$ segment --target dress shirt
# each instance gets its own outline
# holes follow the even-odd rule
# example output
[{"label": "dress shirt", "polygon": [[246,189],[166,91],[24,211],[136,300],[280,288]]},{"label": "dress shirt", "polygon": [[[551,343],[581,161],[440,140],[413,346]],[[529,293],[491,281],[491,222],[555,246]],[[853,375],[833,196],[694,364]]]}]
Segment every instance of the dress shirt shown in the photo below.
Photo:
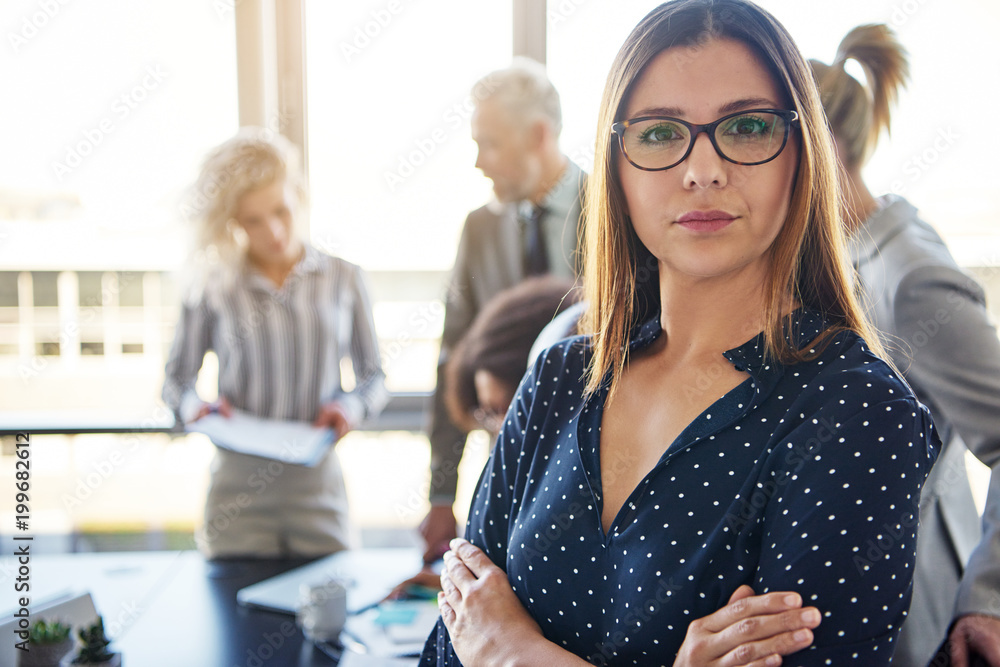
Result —
[{"label": "dress shirt", "polygon": [[[765,358],[762,334],[723,355],[749,378],[708,407],[671,443],[663,443],[665,453],[624,503],[606,534],[602,526],[600,431],[607,384],[588,399],[582,380],[590,352],[588,337],[569,338],[544,352],[522,382],[474,498],[466,533],[507,575],[516,594],[550,641],[593,663],[615,665],[672,665],[690,623],[719,610],[742,583],[758,593],[794,590],[824,615],[811,648],[784,658],[783,665],[885,665],[890,663],[894,642],[909,605],[916,535],[916,510],[921,487],[939,445],[928,414],[903,381],[852,332],[837,333],[814,359],[786,366]],[[422,665],[458,665],[441,622],[425,647]],[[818,314],[800,309],[788,336],[797,348],[812,340],[826,325]],[[662,333],[658,315],[637,329],[629,345],[632,354],[654,342]]]},{"label": "dress shirt", "polygon": [[525,200],[517,203],[516,207],[522,230],[524,235],[524,221],[530,219],[536,208],[541,210],[538,223],[549,265],[548,272],[558,276],[573,279],[577,279],[579,260],[576,255],[582,187],[585,174],[567,157],[567,166],[561,177],[537,205]]}]

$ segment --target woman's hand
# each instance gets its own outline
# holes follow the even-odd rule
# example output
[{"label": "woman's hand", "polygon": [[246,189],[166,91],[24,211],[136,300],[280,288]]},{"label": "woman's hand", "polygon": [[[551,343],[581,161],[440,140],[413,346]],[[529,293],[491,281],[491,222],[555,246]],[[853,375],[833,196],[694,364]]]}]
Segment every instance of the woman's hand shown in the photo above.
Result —
[{"label": "woman's hand", "polygon": [[757,596],[749,586],[743,585],[736,590],[725,607],[690,624],[674,667],[728,667],[732,666],[775,667],[781,664],[782,656],[791,654],[809,646],[813,640],[812,629],[820,625],[821,615],[815,607],[802,608],[802,598],[795,592],[775,592]]},{"label": "woman's hand", "polygon": [[353,429],[353,425],[350,420],[346,412],[340,404],[336,402],[331,402],[321,406],[318,414],[312,425],[316,427],[328,427],[333,429],[336,434],[338,439],[344,436]]},{"label": "woman's hand", "polygon": [[533,637],[544,640],[539,627],[521,604],[511,588],[505,572],[492,563],[485,553],[465,540],[457,537],[444,557],[445,567],[440,576],[443,592],[437,596],[442,619],[449,632],[455,652],[463,664],[481,666],[508,664],[515,648],[524,648]]},{"label": "woman's hand", "polygon": [[216,413],[228,419],[232,416],[233,408],[227,399],[224,396],[211,403],[203,403],[195,414],[188,423],[195,422],[209,414]]}]

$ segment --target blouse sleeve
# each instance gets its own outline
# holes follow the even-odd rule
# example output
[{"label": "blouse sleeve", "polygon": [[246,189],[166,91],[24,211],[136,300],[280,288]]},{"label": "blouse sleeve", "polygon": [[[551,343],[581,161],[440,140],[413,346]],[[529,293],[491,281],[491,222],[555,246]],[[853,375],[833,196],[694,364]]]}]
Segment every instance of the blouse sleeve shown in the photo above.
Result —
[{"label": "blouse sleeve", "polygon": [[350,347],[350,357],[356,381],[355,389],[344,395],[350,407],[355,423],[378,415],[388,401],[388,393],[385,386],[385,375],[383,371],[374,321],[372,307],[363,271],[360,267],[354,266],[350,285],[353,308]]},{"label": "blouse sleeve", "polygon": [[532,466],[536,464],[536,441],[529,433],[535,433],[549,417],[549,401],[534,401],[536,393],[559,384],[562,378],[571,375],[566,372],[566,361],[575,354],[572,343],[566,342],[548,349],[536,359],[523,378],[509,407],[489,460],[482,473],[471,505],[466,530],[466,539],[483,550],[498,567],[507,572],[508,544],[512,528],[511,517],[517,513],[517,504],[525,486],[533,474]]},{"label": "blouse sleeve", "polygon": [[805,605],[817,606],[823,617],[811,648],[786,658],[782,665],[888,665],[911,599],[920,489],[936,455],[937,438],[925,408],[912,398],[902,398],[870,404],[849,416],[839,411],[843,406],[827,407],[787,436],[772,453],[777,464],[770,467],[769,478],[758,482],[758,490],[770,498],[761,511],[763,534],[754,588],[756,593],[790,590],[800,591]]},{"label": "blouse sleeve", "polygon": [[[525,437],[532,408],[531,400],[539,383],[538,376],[540,369],[551,362],[543,353],[523,379],[507,412],[502,429],[481,476],[470,509],[465,538],[483,550],[496,565],[506,572],[506,565],[510,527],[509,520],[517,501],[517,481],[522,462],[530,461]],[[454,653],[444,623],[439,620],[426,643],[419,663],[421,667],[460,667],[461,663]]]},{"label": "blouse sleeve", "polygon": [[206,353],[211,347],[214,319],[206,301],[202,299],[195,302],[183,304],[165,370],[165,378],[162,393],[163,400],[179,420],[185,422],[189,420],[202,402],[195,390],[195,382]]}]

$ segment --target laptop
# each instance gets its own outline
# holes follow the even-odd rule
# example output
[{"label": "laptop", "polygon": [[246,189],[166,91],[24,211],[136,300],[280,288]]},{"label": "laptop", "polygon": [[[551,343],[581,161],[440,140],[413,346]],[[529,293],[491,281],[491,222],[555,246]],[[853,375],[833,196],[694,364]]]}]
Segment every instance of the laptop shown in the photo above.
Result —
[{"label": "laptop", "polygon": [[417,573],[422,565],[421,555],[416,549],[402,548],[384,548],[378,549],[347,550],[339,552],[241,589],[236,593],[239,605],[295,615],[297,609],[301,585],[321,583],[332,578],[342,580],[347,590],[347,602],[348,612],[354,614],[375,605],[399,583]]}]

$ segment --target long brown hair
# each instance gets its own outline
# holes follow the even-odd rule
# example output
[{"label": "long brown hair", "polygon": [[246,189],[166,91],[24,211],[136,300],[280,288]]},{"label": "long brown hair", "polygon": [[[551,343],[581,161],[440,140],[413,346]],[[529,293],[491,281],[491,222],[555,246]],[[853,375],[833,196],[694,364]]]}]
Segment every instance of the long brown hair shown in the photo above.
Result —
[{"label": "long brown hair", "polygon": [[620,154],[611,139],[611,126],[624,115],[631,89],[649,62],[662,51],[677,46],[695,47],[714,39],[733,39],[748,46],[768,70],[801,120],[794,139],[800,141],[799,162],[787,219],[772,246],[770,266],[765,286],[764,335],[767,355],[786,364],[810,358],[810,352],[793,347],[784,336],[789,321],[785,312],[789,297],[823,314],[831,324],[810,347],[817,351],[836,331],[855,330],[879,354],[880,344],[853,295],[842,230],[834,149],[811,71],[788,32],[769,13],[747,0],[674,0],[654,9],[638,24],[620,49],[608,76],[599,113],[594,172],[587,183],[584,242],[585,264],[584,289],[589,304],[582,330],[593,334],[593,354],[588,372],[587,392],[594,392],[609,378],[611,398],[626,364],[630,329],[660,309],[657,262],[634,233],[617,170]]}]

